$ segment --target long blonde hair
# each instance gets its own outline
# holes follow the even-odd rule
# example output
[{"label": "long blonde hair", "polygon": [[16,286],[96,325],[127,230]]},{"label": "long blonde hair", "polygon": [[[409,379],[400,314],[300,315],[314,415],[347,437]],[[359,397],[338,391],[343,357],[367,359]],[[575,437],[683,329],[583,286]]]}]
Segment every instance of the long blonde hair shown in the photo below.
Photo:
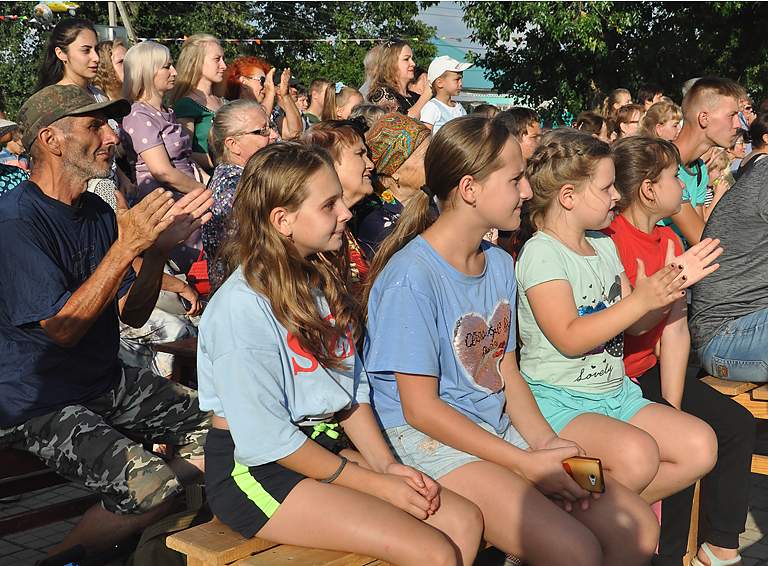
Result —
[{"label": "long blonde hair", "polygon": [[[447,202],[453,190],[464,176],[471,175],[480,182],[500,167],[500,155],[507,141],[514,138],[502,123],[485,117],[471,115],[454,119],[445,124],[431,140],[425,156],[425,179],[430,193],[443,203]],[[431,225],[436,219],[430,208],[430,199],[425,191],[419,191],[408,200],[393,232],[385,238],[375,255],[372,262],[363,298],[363,306],[367,305],[369,294],[377,276],[381,273],[392,256]]]},{"label": "long blonde hair", "polygon": [[546,133],[541,144],[528,161],[526,172],[533,194],[531,200],[527,202],[529,215],[533,225],[538,229],[542,228],[544,215],[563,185],[570,184],[577,185],[590,178],[599,160],[611,156],[611,150],[608,144],[587,133],[568,128],[562,128]]},{"label": "long blonde hair", "polygon": [[212,43],[220,45],[219,40],[214,36],[209,34],[201,33],[190,36],[185,40],[180,54],[176,66],[178,74],[175,87],[169,96],[169,103],[172,107],[177,101],[186,96],[195,89],[202,76],[202,69],[207,46]]},{"label": "long blonde hair", "polygon": [[[340,265],[336,263],[343,254],[324,254],[332,260],[317,254],[304,258],[289,239],[279,233],[268,219],[272,210],[279,206],[295,212],[307,197],[309,178],[324,167],[333,172],[333,162],[325,150],[295,142],[285,142],[271,145],[257,152],[247,163],[238,186],[231,219],[234,233],[221,251],[229,276],[239,265],[249,286],[268,299],[275,317],[298,340],[301,347],[313,355],[325,367],[339,368],[344,361],[336,357],[330,345],[346,337],[349,328],[355,341],[358,336],[356,305],[347,292]],[[322,292],[335,319],[335,324],[323,319],[315,306],[314,289]]]}]

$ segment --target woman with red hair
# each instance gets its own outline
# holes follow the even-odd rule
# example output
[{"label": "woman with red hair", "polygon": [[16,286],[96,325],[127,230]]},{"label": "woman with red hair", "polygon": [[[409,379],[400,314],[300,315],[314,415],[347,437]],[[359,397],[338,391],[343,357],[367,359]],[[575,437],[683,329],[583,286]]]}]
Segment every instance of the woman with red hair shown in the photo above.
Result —
[{"label": "woman with red hair", "polygon": [[289,94],[290,69],[286,68],[281,74],[279,88],[275,89],[274,76],[275,69],[264,59],[254,56],[244,56],[236,59],[228,66],[225,78],[226,91],[225,98],[229,100],[241,99],[250,99],[262,104],[267,114],[277,126],[282,139],[294,138],[301,134],[303,127],[300,113],[293,99]]}]

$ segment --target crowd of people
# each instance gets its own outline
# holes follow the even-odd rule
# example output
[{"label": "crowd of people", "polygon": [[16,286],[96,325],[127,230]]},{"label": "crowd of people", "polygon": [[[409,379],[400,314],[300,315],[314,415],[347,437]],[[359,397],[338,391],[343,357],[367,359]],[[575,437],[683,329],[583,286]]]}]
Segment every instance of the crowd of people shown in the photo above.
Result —
[{"label": "crowd of people", "polygon": [[[466,107],[457,101],[467,64],[444,56],[419,69],[407,41],[375,44],[364,59],[366,82],[358,88],[315,76],[305,90],[287,67],[278,77],[271,63],[251,55],[227,61],[217,37],[199,33],[186,38],[177,62],[159,42],[100,41],[90,21],[64,18],[51,32],[36,87],[13,121],[0,120],[0,242],[0,444],[32,452],[60,474],[97,492],[101,499],[50,554],[79,545],[89,553],[104,549],[177,509],[184,483],[204,481],[210,511],[238,533],[283,543],[356,552],[397,564],[472,565],[483,539],[507,554],[507,564],[681,564],[685,555],[694,484],[701,479],[700,545],[692,565],[740,565],[739,534],[745,529],[756,424],[747,410],[703,383],[689,368],[692,359],[706,374],[739,381],[768,381],[768,287],[762,253],[768,243],[768,102],[756,113],[745,89],[729,79],[703,76],[683,84],[681,106],[654,85],[611,91],[598,109],[578,115],[572,126],[547,130],[534,108]],[[197,335],[197,390],[170,380],[173,358],[152,350],[152,344]],[[601,459],[605,492],[593,494],[569,475],[562,461],[579,455]]]}]

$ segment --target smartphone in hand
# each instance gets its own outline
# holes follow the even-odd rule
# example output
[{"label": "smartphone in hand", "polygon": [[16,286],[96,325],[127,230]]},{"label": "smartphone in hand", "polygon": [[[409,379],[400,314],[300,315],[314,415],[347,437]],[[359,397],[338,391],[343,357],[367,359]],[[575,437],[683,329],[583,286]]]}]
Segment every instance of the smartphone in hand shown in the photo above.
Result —
[{"label": "smartphone in hand", "polygon": [[603,493],[605,489],[604,479],[602,465],[600,459],[595,458],[575,456],[567,459],[563,461],[563,466],[566,472],[584,489],[590,492],[597,493]]}]

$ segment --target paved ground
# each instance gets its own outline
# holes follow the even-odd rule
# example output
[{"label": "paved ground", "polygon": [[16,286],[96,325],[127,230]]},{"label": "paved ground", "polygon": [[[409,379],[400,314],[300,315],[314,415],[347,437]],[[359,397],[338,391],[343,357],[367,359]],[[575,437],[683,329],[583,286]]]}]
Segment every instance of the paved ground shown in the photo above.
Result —
[{"label": "paved ground", "polygon": [[[77,519],[71,519],[39,528],[10,535],[0,540],[0,566],[31,566],[38,560],[44,557],[46,549],[60,541],[65,533],[74,525]],[[768,476],[752,475],[751,507],[745,531],[740,540],[744,566],[768,566]],[[83,494],[83,488],[69,484],[42,490],[26,495],[16,502],[0,502],[0,517],[6,517],[28,509],[32,509],[49,504],[75,498]],[[768,422],[759,431],[758,452],[768,455]],[[484,565],[496,565],[498,561],[495,556],[487,555],[483,561]]]}]

